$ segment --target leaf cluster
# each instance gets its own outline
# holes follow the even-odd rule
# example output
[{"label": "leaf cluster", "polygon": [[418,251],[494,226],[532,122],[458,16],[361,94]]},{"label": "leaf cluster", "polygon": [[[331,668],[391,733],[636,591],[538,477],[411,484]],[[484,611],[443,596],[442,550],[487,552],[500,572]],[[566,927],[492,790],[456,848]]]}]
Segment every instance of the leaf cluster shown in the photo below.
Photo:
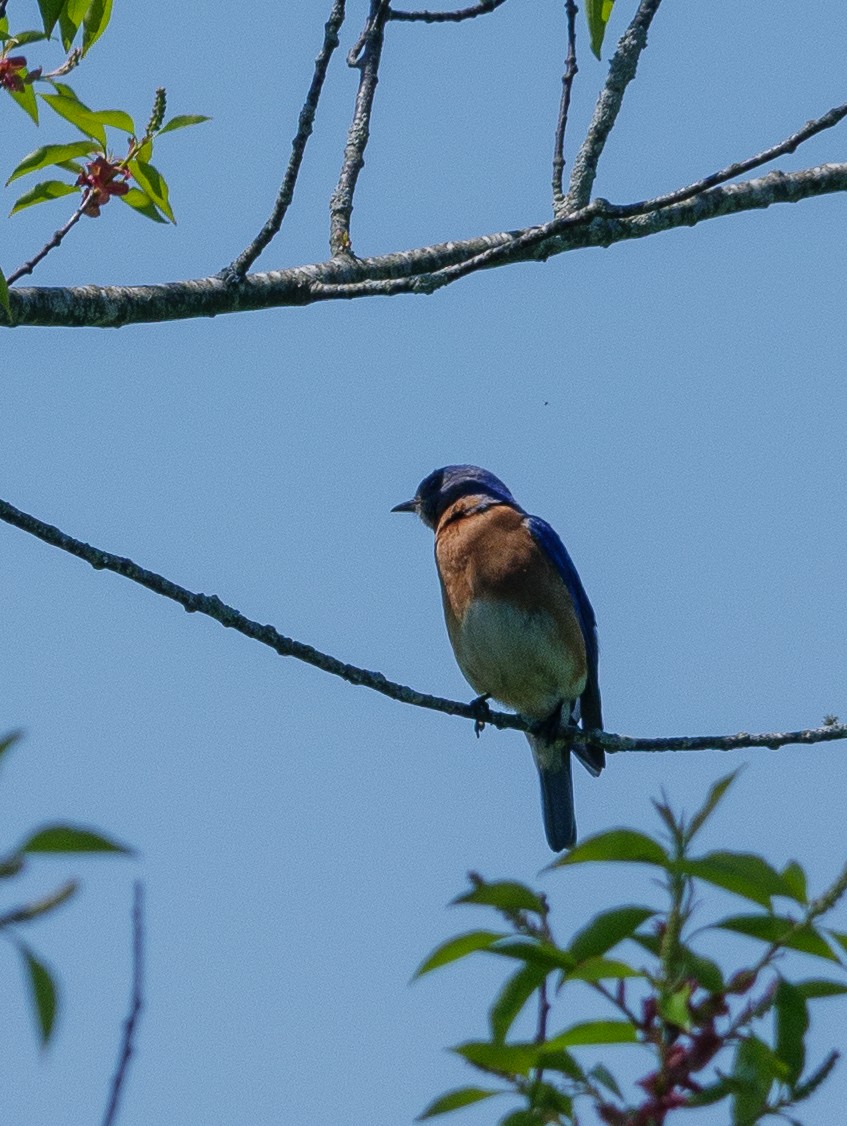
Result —
[{"label": "leaf cluster", "polygon": [[[501,1081],[497,1086],[467,1086],[440,1096],[419,1117],[429,1118],[500,1095],[519,1100],[501,1120],[501,1126],[575,1126],[577,1101],[588,1100],[601,1121],[612,1126],[661,1126],[674,1110],[728,1101],[732,1126],[748,1126],[774,1114],[793,1122],[787,1112],[809,1097],[833,1069],[838,1053],[808,1067],[806,1047],[810,1003],[847,993],[844,972],[847,934],[820,924],[847,889],[847,869],[823,895],[810,900],[804,870],[793,860],[780,871],[756,854],[723,850],[695,854],[692,843],[736,777],[733,773],[714,784],[703,806],[689,819],[674,813],[666,800],[654,803],[665,830],[658,836],[621,828],[586,839],[551,865],[556,870],[588,863],[648,865],[656,874],[665,901],[661,907],[627,904],[602,911],[561,946],[554,938],[546,896],[511,880],[488,883],[471,873],[472,888],[453,902],[489,906],[508,924],[505,928],[466,932],[442,944],[418,967],[417,978],[480,951],[516,964],[489,1008],[489,1037],[460,1044],[452,1049],[477,1071]],[[639,1045],[650,1053],[650,1066],[629,1096],[604,1061],[584,1062],[584,1049],[613,1043]],[[755,906],[756,910],[725,916],[692,929],[702,884],[725,890]],[[748,961],[727,971],[702,951],[705,936],[722,931],[750,938],[753,952]],[[596,1019],[548,1030],[550,1013],[567,1008],[577,982],[593,991],[601,1008]],[[826,963],[837,975],[791,980],[786,970],[784,954],[797,950]],[[508,1038],[516,1019],[534,1003],[538,1010],[538,1032],[531,1041]]]},{"label": "leaf cluster", "polygon": [[[0,912],[0,935],[13,943],[21,958],[29,987],[33,1010],[41,1043],[46,1046],[54,1029],[58,1000],[57,986],[53,974],[44,962],[20,936],[19,929],[54,911],[78,891],[78,881],[70,879],[53,891],[37,899]],[[0,881],[11,881],[22,873],[31,860],[40,856],[62,854],[130,854],[130,849],[90,829],[61,823],[46,826],[32,833],[14,848],[0,856]],[[0,739],[0,762],[19,737],[17,732]]]}]

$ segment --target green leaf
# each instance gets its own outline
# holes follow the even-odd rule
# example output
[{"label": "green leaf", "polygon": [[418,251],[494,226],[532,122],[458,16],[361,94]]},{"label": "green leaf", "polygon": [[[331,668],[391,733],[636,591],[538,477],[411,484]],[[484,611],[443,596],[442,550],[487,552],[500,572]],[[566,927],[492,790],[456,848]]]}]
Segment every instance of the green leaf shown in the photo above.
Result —
[{"label": "green leaf", "polygon": [[43,23],[45,33],[49,36],[52,32],[58,19],[65,2],[65,0],[38,0],[38,5]]},{"label": "green leaf", "polygon": [[203,115],[177,115],[169,120],[158,132],[157,137],[169,132],[211,120],[210,117]]},{"label": "green leaf", "polygon": [[827,931],[833,939],[847,952],[847,933],[840,932],[830,929]]},{"label": "green leaf", "polygon": [[176,223],[168,199],[168,189],[165,180],[154,166],[141,160],[132,160],[129,166],[131,173],[138,183],[140,187],[171,222]]},{"label": "green leaf", "polygon": [[703,826],[722,799],[743,768],[739,767],[713,784],[704,803],[692,817],[686,832],[686,838],[689,843]]},{"label": "green leaf", "polygon": [[765,1043],[752,1036],[741,1041],[736,1052],[732,1076],[734,1096],[733,1103],[733,1126],[749,1126],[757,1120],[766,1102],[773,1081],[779,1069],[774,1066],[776,1062],[772,1053]]},{"label": "green leaf", "polygon": [[692,991],[690,985],[686,983],[679,989],[671,993],[661,994],[658,999],[658,1009],[664,1020],[670,1024],[687,1031],[691,1029],[691,1017],[689,1009],[689,1002]]},{"label": "green leaf", "polygon": [[477,951],[486,950],[499,940],[506,937],[504,933],[479,930],[460,935],[443,943],[432,952],[416,970],[412,981],[435,969],[450,963]]},{"label": "green leaf", "polygon": [[[2,270],[0,270],[0,306],[5,312],[8,317],[11,318],[11,313],[8,284]],[[0,744],[0,755],[2,755],[5,751],[18,736],[18,733],[14,733]]]},{"label": "green leaf", "polygon": [[67,144],[43,146],[28,154],[19,164],[6,182],[7,185],[23,175],[96,151],[97,147],[90,141],[80,141]]},{"label": "green leaf", "polygon": [[159,212],[153,203],[140,189],[135,188],[131,188],[125,195],[117,197],[118,199],[149,219],[161,223],[167,223],[167,221]]},{"label": "green leaf", "polygon": [[800,988],[780,978],[775,995],[776,1029],[775,1055],[786,1065],[788,1073],[787,1080],[791,1088],[797,1083],[805,1065],[805,1035],[809,1026],[809,1019],[806,999]]},{"label": "green leaf", "polygon": [[26,945],[19,942],[17,944],[24,959],[34,1011],[38,1025],[42,1046],[46,1045],[50,1038],[54,1026],[57,1006],[57,990],[51,974]]},{"label": "green leaf", "polygon": [[847,986],[837,982],[825,979],[809,979],[795,983],[794,985],[805,999],[809,1000],[842,995],[847,993]]},{"label": "green leaf", "polygon": [[527,1110],[521,1109],[509,1113],[500,1120],[499,1126],[542,1126],[543,1120],[538,1113],[532,1110]]},{"label": "green leaf", "polygon": [[798,1084],[792,1093],[794,1101],[799,1102],[811,1096],[826,1079],[840,1058],[840,1053],[834,1049],[823,1062],[802,1084]]},{"label": "green leaf", "polygon": [[620,1099],[623,1099],[623,1095],[619,1086],[615,1078],[604,1064],[596,1064],[588,1073],[589,1077],[594,1079],[610,1091]]},{"label": "green leaf", "polygon": [[573,1111],[573,1099],[551,1083],[535,1081],[532,1086],[530,1095],[532,1109],[543,1112],[538,1124],[560,1120],[564,1116],[571,1120]]},{"label": "green leaf", "polygon": [[629,1021],[609,1021],[594,1021],[577,1024],[549,1041],[547,1047],[559,1046],[568,1047],[587,1045],[618,1043],[637,1043],[636,1030]]},{"label": "green leaf", "polygon": [[818,931],[809,925],[805,925],[795,931],[796,923],[791,919],[776,915],[748,915],[730,917],[712,925],[712,929],[723,929],[746,935],[759,940],[811,954],[832,961],[838,961],[837,957]]},{"label": "green leaf", "polygon": [[653,917],[656,913],[653,909],[640,906],[626,906],[599,913],[571,941],[568,952],[578,964],[589,958],[601,955],[628,937],[647,919]]},{"label": "green leaf", "polygon": [[546,913],[546,907],[543,898],[522,883],[511,881],[499,881],[501,882],[485,883],[454,899],[451,904],[464,904],[468,903],[486,905],[511,913],[519,911],[531,911],[542,915]]},{"label": "green leaf", "polygon": [[548,971],[557,970],[568,972],[576,967],[574,961],[567,951],[562,950],[551,943],[525,940],[510,940],[499,943],[496,947],[492,948],[491,953],[501,956],[515,959],[544,968]]},{"label": "green leaf", "polygon": [[43,31],[39,30],[28,30],[17,32],[12,38],[17,46],[22,46],[31,43],[45,40],[47,37]]},{"label": "green leaf", "polygon": [[551,868],[592,861],[613,861],[646,863],[669,869],[673,864],[664,848],[654,839],[642,833],[627,829],[616,829],[586,839],[551,864]]},{"label": "green leaf", "polygon": [[21,847],[19,851],[26,853],[94,852],[117,853],[132,855],[131,849],[89,830],[68,825],[58,824],[46,827],[32,835]]},{"label": "green leaf", "polygon": [[30,206],[71,194],[78,193],[79,189],[75,186],[62,181],[51,180],[38,183],[16,201],[9,215],[11,215]]},{"label": "green leaf", "polygon": [[533,993],[538,989],[548,972],[545,968],[527,963],[508,979],[490,1009],[489,1020],[493,1040],[499,1043],[504,1041],[513,1023]]},{"label": "green leaf", "polygon": [[804,905],[808,902],[807,897],[807,881],[805,872],[798,862],[792,860],[786,866],[781,874],[784,883],[789,890],[787,894],[797,902]]},{"label": "green leaf", "polygon": [[71,97],[64,93],[46,94],[40,94],[41,98],[55,113],[75,126],[82,132],[97,141],[100,147],[105,149],[106,143],[106,136],[104,128],[90,109],[77,99],[70,87],[63,88],[70,92]]},{"label": "green leaf", "polygon": [[37,126],[39,120],[37,103],[34,91],[32,86],[27,83],[22,91],[9,91],[10,95],[17,104],[29,115]]},{"label": "green leaf", "polygon": [[112,9],[112,0],[92,0],[83,22],[83,31],[82,52],[84,56],[105,30],[110,20]]},{"label": "green leaf", "polygon": [[444,1094],[435,1100],[417,1117],[416,1121],[420,1121],[458,1109],[468,1106],[496,1095],[510,1092],[493,1089],[484,1089],[476,1087],[464,1087]]},{"label": "green leaf", "polygon": [[537,1067],[539,1055],[542,1049],[538,1044],[531,1042],[508,1044],[484,1042],[467,1042],[456,1046],[452,1050],[470,1063],[482,1070],[510,1076],[521,1075],[527,1076],[530,1071]]},{"label": "green leaf", "polygon": [[615,0],[586,0],[586,13],[590,35],[591,49],[595,56],[599,59],[607,25]]},{"label": "green leaf", "polygon": [[677,863],[676,871],[723,888],[766,907],[770,906],[774,895],[793,897],[792,888],[774,868],[758,855],[725,851],[714,851],[700,858],[683,860]]},{"label": "green leaf", "polygon": [[64,49],[69,50],[72,42],[93,0],[66,0],[59,14],[59,24],[62,42]]},{"label": "green leaf", "polygon": [[617,980],[627,978],[644,976],[643,972],[635,969],[622,961],[606,959],[600,956],[587,959],[571,970],[565,970],[563,976],[564,980],[578,980],[592,982],[613,979]]},{"label": "green leaf", "polygon": [[[723,975],[718,965],[712,961],[700,955],[684,944],[680,943],[677,948],[677,956],[682,974],[688,978],[692,978],[710,993],[721,992],[724,987]],[[645,934],[643,935],[633,935],[633,940],[656,957],[660,957],[661,941],[655,934]]]}]

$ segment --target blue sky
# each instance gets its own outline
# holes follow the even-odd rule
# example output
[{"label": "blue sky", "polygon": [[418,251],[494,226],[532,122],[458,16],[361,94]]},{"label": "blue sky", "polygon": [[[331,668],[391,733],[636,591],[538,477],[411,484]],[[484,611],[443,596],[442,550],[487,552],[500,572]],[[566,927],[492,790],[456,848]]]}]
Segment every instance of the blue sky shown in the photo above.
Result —
[{"label": "blue sky", "polygon": [[[4,498],[73,534],[225,601],[292,636],[425,691],[469,699],[444,631],[428,530],[390,512],[434,466],[468,460],[496,471],[526,508],[549,519],[567,544],[599,615],[605,720],[610,731],[646,735],[793,729],[845,712],[845,458],[844,199],[832,196],[614,247],[481,274],[428,297],[361,301],[108,332],[21,329],[5,335],[0,440]],[[489,919],[445,908],[471,870],[533,882],[548,860],[534,771],[524,739],[412,709],[326,677],[4,526],[0,536],[2,726],[28,732],[2,769],[3,840],[11,845],[40,822],[69,819],[102,828],[138,848],[137,860],[38,861],[18,889],[33,896],[78,873],[83,893],[27,936],[60,976],[63,1002],[54,1044],[39,1053],[13,948],[0,949],[4,988],[2,1118],[25,1124],[97,1121],[103,1110],[128,1000],[132,880],[146,887],[147,1004],[120,1121],[220,1123],[408,1123],[434,1095],[473,1078],[444,1048],[479,1035],[502,968],[480,959],[409,986],[414,967],[446,936]],[[155,85],[167,86],[171,113],[209,113],[212,123],[162,140],[157,160],[170,181],[177,228],[150,225],[116,203],[80,227],[37,271],[38,284],[145,282],[213,274],[251,239],[273,201],[330,4],[255,4],[222,22],[217,5],[117,5],[111,28],[74,80],[85,101],[147,115]],[[549,214],[549,165],[563,54],[560,3],[511,3],[464,27],[391,27],[352,231],[355,249],[366,255],[543,221]],[[778,141],[844,98],[845,16],[835,0],[818,4],[814,26],[792,4],[666,2],[602,164],[596,193],[623,202],[672,189]],[[844,863],[845,751],[836,745],[736,754],[616,755],[599,781],[577,771],[578,823],[583,834],[622,824],[656,828],[649,802],[664,786],[675,803],[693,809],[714,779],[743,761],[748,768],[704,836],[704,846],[759,850],[776,863],[799,858],[820,890]],[[284,234],[258,263],[267,269],[326,257],[327,214],[356,79],[338,54]],[[655,895],[646,876],[588,870],[543,876],[563,940],[598,909]],[[25,260],[69,213],[61,200],[5,223],[3,267]],[[66,140],[69,130],[46,114],[38,134],[18,111],[3,116],[4,176],[36,144]],[[583,27],[567,155],[586,124],[605,69],[588,55]],[[844,1005],[821,1001],[812,1036],[818,1055],[843,1042]],[[844,158],[844,126],[779,163],[785,169]],[[808,1108],[808,1121],[833,1122],[847,1097],[847,1064]],[[351,3],[343,50],[358,34],[365,3]],[[619,35],[635,3],[619,0],[610,34]],[[476,1126],[493,1120],[486,1106],[454,1120]],[[722,1112],[702,1111],[690,1123],[721,1123]],[[738,909],[715,895],[703,910]]]}]

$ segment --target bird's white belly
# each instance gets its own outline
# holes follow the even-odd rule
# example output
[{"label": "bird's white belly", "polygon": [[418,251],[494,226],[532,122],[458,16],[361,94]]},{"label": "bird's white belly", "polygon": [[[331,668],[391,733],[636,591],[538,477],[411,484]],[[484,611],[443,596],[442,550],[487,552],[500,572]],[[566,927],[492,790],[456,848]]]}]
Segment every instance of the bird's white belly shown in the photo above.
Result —
[{"label": "bird's white belly", "polygon": [[487,694],[527,716],[541,718],[549,716],[561,700],[576,700],[584,689],[585,679],[574,666],[553,618],[546,613],[517,610],[508,603],[477,598],[468,608],[458,630],[456,657],[464,675],[477,693]]}]

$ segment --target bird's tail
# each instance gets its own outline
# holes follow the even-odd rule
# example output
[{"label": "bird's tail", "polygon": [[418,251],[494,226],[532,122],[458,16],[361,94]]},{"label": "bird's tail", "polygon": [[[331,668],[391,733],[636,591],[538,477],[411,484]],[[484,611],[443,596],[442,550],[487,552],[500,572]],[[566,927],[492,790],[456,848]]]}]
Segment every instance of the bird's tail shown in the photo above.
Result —
[{"label": "bird's tail", "polygon": [[550,847],[555,853],[571,847],[576,843],[576,827],[571,770],[571,755],[569,749],[551,744],[542,738],[527,734],[538,767],[541,785],[543,815],[546,837]]}]

